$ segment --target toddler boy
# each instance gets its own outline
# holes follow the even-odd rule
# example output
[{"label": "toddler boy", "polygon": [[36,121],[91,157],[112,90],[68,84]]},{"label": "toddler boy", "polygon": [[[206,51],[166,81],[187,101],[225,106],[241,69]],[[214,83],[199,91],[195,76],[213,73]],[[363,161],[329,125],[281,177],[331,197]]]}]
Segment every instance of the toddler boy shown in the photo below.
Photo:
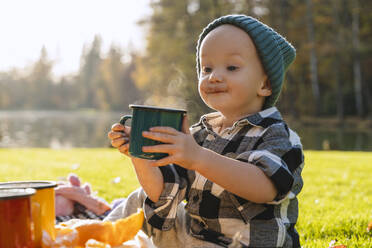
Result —
[{"label": "toddler boy", "polygon": [[[112,220],[124,217],[136,211],[137,207],[143,207],[146,218],[144,230],[158,247],[226,247],[230,245],[234,237],[239,236],[240,245],[246,247],[300,247],[299,237],[295,227],[298,215],[298,202],[296,196],[301,191],[303,184],[301,173],[304,161],[300,139],[285,123],[275,105],[281,90],[285,73],[295,57],[295,50],[292,45],[272,29],[254,18],[243,15],[227,15],[219,18],[210,23],[202,32],[197,43],[197,70],[199,81],[199,93],[204,102],[217,112],[207,114],[201,117],[200,121],[191,127],[189,133],[185,120],[182,133],[169,127],[155,127],[143,133],[144,137],[162,142],[166,144],[142,148],[144,152],[154,152],[169,153],[167,157],[156,161],[144,160],[132,157],[132,161],[142,188],[132,193],[127,200],[110,214],[107,219]],[[115,123],[109,136],[112,140],[112,145],[128,155],[128,142],[129,128]]]}]

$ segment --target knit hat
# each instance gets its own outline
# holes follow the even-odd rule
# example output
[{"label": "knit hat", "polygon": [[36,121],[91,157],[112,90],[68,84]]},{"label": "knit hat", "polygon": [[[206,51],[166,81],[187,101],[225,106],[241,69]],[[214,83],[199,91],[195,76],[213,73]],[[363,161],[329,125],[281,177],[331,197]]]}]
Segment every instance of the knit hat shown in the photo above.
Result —
[{"label": "knit hat", "polygon": [[254,18],[246,15],[227,15],[214,20],[205,27],[199,37],[197,45],[196,59],[198,78],[200,75],[200,58],[199,56],[201,43],[208,33],[217,27],[224,24],[231,24],[245,31],[251,38],[256,48],[262,64],[271,84],[272,94],[266,98],[263,108],[264,109],[274,106],[280,94],[285,74],[290,64],[294,61],[296,54],[295,48],[283,37],[271,28]]}]

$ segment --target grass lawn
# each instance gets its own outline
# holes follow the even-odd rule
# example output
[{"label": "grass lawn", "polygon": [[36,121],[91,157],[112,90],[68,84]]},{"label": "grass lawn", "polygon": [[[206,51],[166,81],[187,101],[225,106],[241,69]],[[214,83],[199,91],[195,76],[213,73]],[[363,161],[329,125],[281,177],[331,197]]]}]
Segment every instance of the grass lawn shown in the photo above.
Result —
[{"label": "grass lawn", "polygon": [[[372,153],[354,152],[327,152],[305,151],[306,162],[303,174],[305,185],[299,197],[300,205],[300,215],[297,227],[301,237],[302,247],[317,247],[326,248],[332,240],[338,240],[336,244],[344,244],[348,247],[372,247],[372,233],[366,233],[367,223],[372,219]],[[129,160],[114,149],[80,149],[62,150],[40,149],[0,149],[0,181],[21,180],[59,180],[72,172],[80,176],[83,182],[90,182],[94,191],[109,202],[115,198],[127,196],[133,190],[139,186]],[[114,179],[120,176],[120,182],[114,184]]]}]

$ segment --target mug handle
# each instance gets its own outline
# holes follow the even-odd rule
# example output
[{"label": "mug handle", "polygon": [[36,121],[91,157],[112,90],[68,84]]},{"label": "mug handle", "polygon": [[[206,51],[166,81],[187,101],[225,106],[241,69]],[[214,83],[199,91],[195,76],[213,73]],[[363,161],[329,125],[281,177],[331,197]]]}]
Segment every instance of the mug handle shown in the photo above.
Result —
[{"label": "mug handle", "polygon": [[123,116],[122,116],[119,123],[123,125],[125,125],[125,124],[128,119],[132,119],[132,115],[125,115]]}]

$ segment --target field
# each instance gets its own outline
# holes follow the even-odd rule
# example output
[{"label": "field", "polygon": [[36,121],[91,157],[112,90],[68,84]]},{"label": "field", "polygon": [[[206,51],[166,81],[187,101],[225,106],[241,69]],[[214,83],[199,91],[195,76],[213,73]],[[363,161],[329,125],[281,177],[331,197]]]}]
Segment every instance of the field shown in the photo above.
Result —
[{"label": "field", "polygon": [[[348,247],[372,247],[372,233],[368,233],[366,229],[368,222],[372,220],[372,152],[340,152],[332,151],[328,152],[306,151],[305,156],[306,165],[303,174],[305,185],[299,197],[300,205],[300,215],[297,227],[301,237],[302,247],[319,247],[326,248],[332,240],[337,240],[336,244],[344,244]],[[108,149],[80,149],[62,150],[40,149],[0,149],[0,181],[21,180],[63,180],[71,172],[75,173],[80,176],[83,182],[89,182],[98,195],[110,202],[116,198],[127,196],[130,192],[139,186],[136,177],[128,159],[115,150]]]}]

